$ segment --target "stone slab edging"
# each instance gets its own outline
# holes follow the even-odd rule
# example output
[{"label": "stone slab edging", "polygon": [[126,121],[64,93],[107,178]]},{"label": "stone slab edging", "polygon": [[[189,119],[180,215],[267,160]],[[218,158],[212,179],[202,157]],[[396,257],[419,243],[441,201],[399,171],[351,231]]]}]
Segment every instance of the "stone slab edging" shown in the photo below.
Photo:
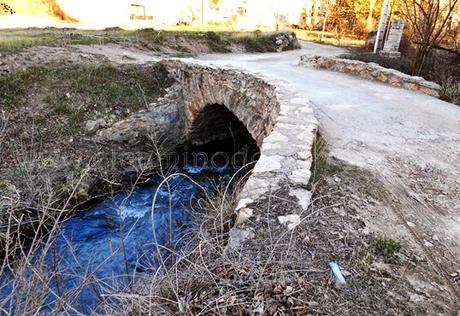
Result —
[{"label": "stone slab edging", "polygon": [[288,221],[283,224],[281,218],[278,218],[280,225],[285,225],[288,230],[294,229],[300,221],[302,211],[307,210],[311,203],[312,193],[307,188],[311,178],[311,170],[313,162],[312,148],[317,134],[318,122],[314,114],[312,105],[307,97],[296,90],[293,86],[280,81],[276,81],[266,78],[260,77],[275,87],[277,99],[280,105],[280,112],[273,130],[263,141],[260,151],[261,155],[240,194],[236,210],[238,215],[236,224],[230,231],[226,252],[238,252],[248,239],[252,239],[257,232],[257,220],[250,219],[255,215],[250,207],[252,203],[271,194],[281,187],[289,187],[286,199],[293,198],[293,202],[299,205],[298,213],[292,214],[284,214],[286,218],[293,218],[297,220],[293,222]]},{"label": "stone slab edging", "polygon": [[300,64],[311,66],[315,68],[328,70],[351,74],[365,79],[377,81],[399,87],[427,94],[435,97],[439,97],[439,93],[441,86],[433,82],[428,81],[421,77],[413,76],[408,75],[396,70],[383,67],[375,63],[368,63],[356,60],[319,56],[313,56],[303,55],[301,58]]},{"label": "stone slab edging", "polygon": [[[300,221],[299,215],[310,206],[312,194],[307,187],[311,178],[311,170],[313,161],[312,150],[318,128],[318,122],[314,114],[312,105],[307,96],[301,93],[292,85],[279,80],[274,80],[261,75],[251,73],[250,75],[272,86],[275,93],[276,100],[279,104],[279,113],[272,130],[262,141],[260,148],[260,157],[247,181],[239,194],[236,210],[238,216],[235,226],[230,230],[228,243],[226,248],[226,252],[237,252],[247,240],[253,238],[257,228],[253,225],[256,221],[250,219],[254,216],[256,217],[261,214],[253,214],[251,204],[271,194],[278,189],[288,187],[288,194],[285,198],[293,197],[293,202],[299,205],[298,214],[285,214],[287,218],[295,218]],[[235,75],[236,69],[219,66],[215,66],[206,62],[190,60],[194,64],[198,64],[207,69],[213,69]],[[296,224],[288,221],[286,229],[294,229]],[[244,70],[240,73],[248,75]],[[284,225],[280,220],[280,225]]]},{"label": "stone slab edging", "polygon": [[269,81],[276,87],[276,96],[280,105],[279,115],[273,131],[265,138],[260,149],[261,155],[244,187],[240,194],[240,208],[244,205],[241,200],[254,201],[278,189],[286,183],[289,187],[291,196],[297,197],[299,203],[304,210],[309,206],[311,194],[306,188],[311,178],[312,156],[312,148],[316,135],[318,124],[309,100],[306,96],[296,92],[287,85],[280,82]]}]

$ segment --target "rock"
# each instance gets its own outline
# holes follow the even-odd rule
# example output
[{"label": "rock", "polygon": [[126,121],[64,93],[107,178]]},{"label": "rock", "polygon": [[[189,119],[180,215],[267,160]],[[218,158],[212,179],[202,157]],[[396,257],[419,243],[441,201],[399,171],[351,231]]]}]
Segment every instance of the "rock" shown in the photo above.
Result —
[{"label": "rock", "polygon": [[254,169],[254,172],[266,172],[279,170],[281,167],[281,163],[282,157],[280,156],[261,156]]},{"label": "rock", "polygon": [[303,210],[307,210],[310,204],[312,196],[312,194],[310,191],[303,189],[292,189],[290,193],[290,196],[296,197],[300,206],[301,206]]},{"label": "rock", "polygon": [[238,215],[236,220],[235,225],[240,225],[248,221],[253,215],[253,210],[249,208],[244,207],[239,210]]},{"label": "rock", "polygon": [[293,229],[300,224],[301,220],[299,215],[295,214],[290,214],[292,215],[280,216],[279,215],[278,220],[281,225],[287,225],[288,229],[291,230]]},{"label": "rock", "polygon": [[383,274],[390,275],[390,277],[393,273],[392,267],[388,264],[387,264],[380,262],[373,262],[370,266],[370,271],[377,272]]},{"label": "rock", "polygon": [[89,194],[90,186],[89,184],[83,181],[82,181],[77,188],[76,192],[75,190],[74,198],[80,201],[83,201],[88,199],[89,198]]},{"label": "rock", "polygon": [[[86,122],[85,129],[86,133],[92,135],[102,128],[107,126],[107,122],[103,119],[96,119],[98,120],[88,121]],[[70,98],[70,95],[69,96]]]},{"label": "rock", "polygon": [[291,294],[294,290],[292,286],[287,286],[286,289],[285,289],[283,294],[286,295],[286,296]]},{"label": "rock", "polygon": [[289,179],[293,184],[303,186],[301,185],[306,185],[310,179],[311,175],[311,171],[307,169],[298,169],[293,171],[289,177]]},{"label": "rock", "polygon": [[232,252],[238,250],[241,246],[241,244],[245,242],[245,241],[254,237],[254,233],[252,231],[243,229],[233,228],[232,230],[231,228],[229,235],[229,239],[226,250]]},{"label": "rock", "polygon": [[241,199],[238,203],[237,208],[236,206],[236,211],[240,210],[240,209],[245,207],[250,204],[254,202],[252,199],[246,198],[245,199]]},{"label": "rock", "polygon": [[279,52],[289,49],[296,48],[300,46],[298,41],[297,38],[293,32],[284,31],[276,34],[275,41],[276,46],[278,47],[275,49]]},{"label": "rock", "polygon": [[411,294],[409,298],[409,301],[413,303],[419,303],[425,301],[425,298],[422,296],[418,294],[413,293],[415,294]]},{"label": "rock", "polygon": [[425,239],[424,244],[425,246],[429,248],[433,247],[433,244],[430,242],[426,240]]}]

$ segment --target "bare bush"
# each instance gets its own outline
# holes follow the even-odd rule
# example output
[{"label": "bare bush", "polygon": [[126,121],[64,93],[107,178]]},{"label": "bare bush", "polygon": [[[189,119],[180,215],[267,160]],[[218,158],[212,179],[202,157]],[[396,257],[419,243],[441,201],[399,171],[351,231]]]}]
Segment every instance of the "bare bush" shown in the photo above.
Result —
[{"label": "bare bush", "polygon": [[441,44],[451,30],[449,26],[454,14],[458,8],[459,0],[450,0],[446,1],[440,0],[402,0],[400,6],[401,13],[409,26],[409,32],[412,42],[416,44],[417,48],[417,53],[412,66],[412,74],[416,75],[420,75],[426,63],[426,60],[432,50]]},{"label": "bare bush", "polygon": [[460,83],[458,80],[454,80],[451,76],[448,79],[443,82],[442,82],[441,86],[440,97],[441,99],[455,104],[460,105]]}]

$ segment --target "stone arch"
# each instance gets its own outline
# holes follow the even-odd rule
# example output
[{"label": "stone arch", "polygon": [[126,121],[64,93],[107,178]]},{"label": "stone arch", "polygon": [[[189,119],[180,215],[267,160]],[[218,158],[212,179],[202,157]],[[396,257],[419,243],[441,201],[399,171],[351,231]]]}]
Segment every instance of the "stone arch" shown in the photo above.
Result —
[{"label": "stone arch", "polygon": [[279,107],[274,87],[262,80],[253,76],[235,71],[209,67],[169,60],[162,62],[180,84],[183,96],[185,132],[186,138],[191,134],[195,123],[207,106],[212,105],[223,105],[240,120],[260,148],[265,137],[269,135],[275,125],[279,112]]},{"label": "stone arch", "polygon": [[176,82],[167,89],[165,96],[159,99],[156,104],[150,105],[156,110],[138,113],[99,132],[97,137],[98,141],[136,144],[141,143],[149,133],[163,131],[172,136],[169,140],[172,144],[181,145],[193,136],[194,127],[209,105],[221,105],[234,115],[245,127],[255,141],[260,150],[260,157],[240,194],[239,209],[268,192],[272,192],[284,185],[288,185],[294,190],[293,194],[302,201],[301,206],[306,209],[309,203],[310,193],[306,187],[310,179],[312,158],[311,150],[316,134],[318,124],[314,115],[312,106],[306,96],[294,90],[289,86],[277,81],[269,83],[258,77],[236,71],[205,66],[194,63],[188,63],[177,60],[168,60],[160,62]]}]

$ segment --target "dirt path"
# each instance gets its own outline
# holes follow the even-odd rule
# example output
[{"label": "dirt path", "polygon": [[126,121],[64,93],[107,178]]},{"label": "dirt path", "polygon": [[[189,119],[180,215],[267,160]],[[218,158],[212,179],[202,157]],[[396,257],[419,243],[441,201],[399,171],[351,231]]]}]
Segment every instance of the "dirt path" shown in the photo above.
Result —
[{"label": "dirt path", "polygon": [[389,238],[402,239],[428,256],[436,270],[450,283],[451,292],[458,292],[460,265],[460,153],[460,107],[417,93],[357,78],[344,74],[307,68],[298,64],[299,57],[303,54],[335,56],[344,53],[343,49],[311,43],[304,43],[302,50],[278,54],[234,55],[208,55],[199,59],[213,64],[238,68],[270,77],[287,81],[310,97],[333,156],[348,163],[370,170],[380,178],[391,194],[392,206],[376,214],[367,214],[363,209],[363,215],[374,230]]}]

